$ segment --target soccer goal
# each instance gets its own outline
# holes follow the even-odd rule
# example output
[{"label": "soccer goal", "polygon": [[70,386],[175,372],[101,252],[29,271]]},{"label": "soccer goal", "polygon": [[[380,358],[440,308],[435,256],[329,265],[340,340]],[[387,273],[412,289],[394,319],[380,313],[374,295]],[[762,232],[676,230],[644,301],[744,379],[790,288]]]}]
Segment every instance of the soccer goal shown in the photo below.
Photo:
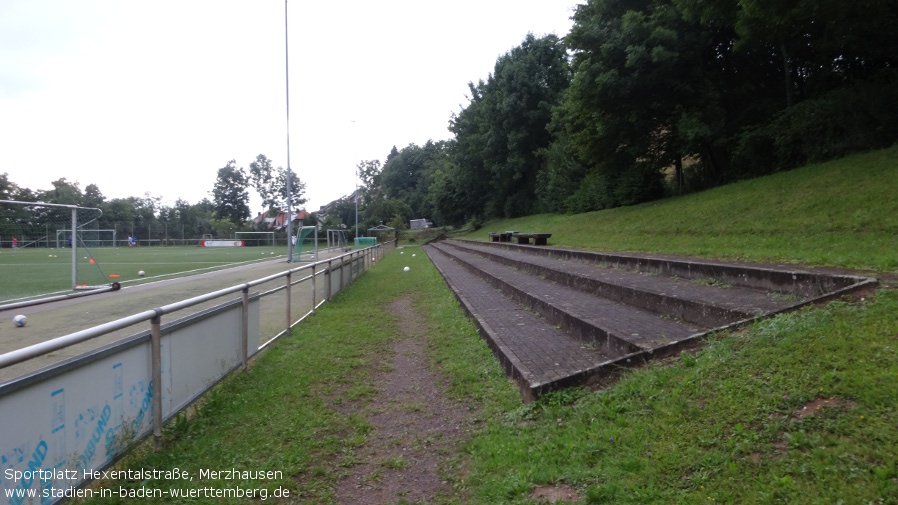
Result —
[{"label": "soccer goal", "polygon": [[[79,240],[78,245],[91,248],[104,247],[117,247],[116,242],[117,231],[113,229],[104,229],[88,230],[83,229],[78,232]],[[70,228],[68,229],[57,229],[55,241],[56,248],[61,248],[68,247],[69,242],[69,238],[73,236]]]},{"label": "soccer goal", "polygon": [[275,232],[271,231],[255,231],[251,232],[235,232],[235,240],[243,241],[244,246],[270,246],[272,247],[276,245]]},{"label": "soccer goal", "polygon": [[48,203],[0,200],[0,275],[4,280],[1,301],[6,302],[62,293],[70,290],[93,289],[113,286],[91,250],[105,243],[113,247],[114,232],[108,230],[101,232],[98,225],[102,213],[100,209]]},{"label": "soccer goal", "polygon": [[317,259],[317,226],[300,226],[293,237],[292,258],[293,261],[311,261]]},{"label": "soccer goal", "polygon": [[339,229],[326,229],[327,237],[327,250],[344,250],[347,248],[345,235],[343,230]]}]

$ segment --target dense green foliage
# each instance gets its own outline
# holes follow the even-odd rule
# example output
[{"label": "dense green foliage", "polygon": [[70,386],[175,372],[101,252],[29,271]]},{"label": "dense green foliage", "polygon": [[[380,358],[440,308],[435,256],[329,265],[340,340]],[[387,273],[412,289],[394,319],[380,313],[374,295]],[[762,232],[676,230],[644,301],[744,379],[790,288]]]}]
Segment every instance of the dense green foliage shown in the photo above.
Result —
[{"label": "dense green foliage", "polygon": [[[898,36],[898,4],[885,0],[869,0],[860,4],[826,0],[774,2],[768,0],[705,2],[694,0],[590,0],[576,7],[573,29],[564,38],[527,36],[520,46],[499,57],[488,79],[469,84],[471,101],[449,121],[454,138],[426,154],[431,166],[403,160],[383,183],[391,197],[403,200],[418,217],[431,217],[441,224],[455,225],[487,218],[524,216],[538,212],[583,212],[643,202],[792,168],[808,162],[823,161],[850,153],[891,146],[898,135]],[[411,145],[391,161],[409,156],[420,161],[422,147]]]}]

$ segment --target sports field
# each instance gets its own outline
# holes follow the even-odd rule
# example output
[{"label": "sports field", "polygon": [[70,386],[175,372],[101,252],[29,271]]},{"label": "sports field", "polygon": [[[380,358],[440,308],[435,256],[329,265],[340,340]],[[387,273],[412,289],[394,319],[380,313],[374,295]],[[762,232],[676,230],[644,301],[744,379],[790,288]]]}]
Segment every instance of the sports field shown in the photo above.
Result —
[{"label": "sports field", "polygon": [[[90,286],[102,286],[117,282],[124,286],[133,285],[144,282],[207,272],[235,266],[286,257],[285,246],[269,247],[207,247],[184,246],[180,247],[151,247],[77,248],[75,284]],[[72,284],[72,249],[40,248],[4,249],[0,252],[0,304],[44,295],[71,292]],[[144,276],[138,275],[143,270]]]},{"label": "sports field", "polygon": [[[285,277],[276,275],[291,271],[301,271],[293,279],[291,305],[294,320],[325,299],[327,292],[326,279],[321,268],[317,270],[318,288],[316,293],[312,283],[303,281],[312,272],[307,267],[312,259],[304,254],[301,261],[286,262],[286,251],[259,247],[213,248],[186,247],[182,248],[107,249],[97,254],[94,265],[111,265],[122,272],[116,280],[122,283],[121,289],[116,291],[103,290],[89,295],[11,309],[0,308],[0,354],[12,351],[158,307],[271,276],[276,276],[272,280],[254,286],[252,293],[263,293],[284,286]],[[149,329],[149,323],[145,321],[63,349],[0,370],[0,383],[27,373]],[[287,300],[283,291],[261,297],[260,303],[260,335],[266,341],[286,327],[285,309]],[[40,275],[40,265],[48,266],[62,260],[26,250],[26,254],[17,254],[18,262],[5,262],[2,267],[10,274],[25,271],[23,265]],[[241,296],[233,293],[164,315],[163,322],[168,323]],[[321,250],[318,257],[322,262],[343,252]],[[26,316],[27,322],[22,328],[13,325],[13,317],[19,314]],[[136,273],[141,269],[146,272],[145,277],[138,277]],[[0,257],[12,256],[7,249]]]}]

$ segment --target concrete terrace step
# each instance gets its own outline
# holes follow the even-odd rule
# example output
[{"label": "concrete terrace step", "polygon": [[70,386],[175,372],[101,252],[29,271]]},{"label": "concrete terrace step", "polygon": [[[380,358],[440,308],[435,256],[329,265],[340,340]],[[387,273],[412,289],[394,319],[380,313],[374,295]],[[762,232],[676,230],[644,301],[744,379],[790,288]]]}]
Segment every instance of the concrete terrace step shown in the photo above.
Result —
[{"label": "concrete terrace step", "polygon": [[532,254],[526,251],[492,247],[465,241],[445,241],[442,242],[464,251],[534,274],[575,289],[611,300],[708,328],[721,326],[770,312],[780,311],[805,300],[801,295],[772,294],[755,288],[730,285],[710,279],[690,279],[604,266],[594,262]]},{"label": "concrete terrace step", "polygon": [[508,373],[519,385],[522,397],[526,401],[532,400],[542,392],[584,382],[597,371],[604,372],[612,359],[597,349],[567,334],[498,292],[483,280],[432,246],[423,248],[474,321]]},{"label": "concrete terrace step", "polygon": [[642,350],[650,350],[675,344],[705,329],[685,324],[664,316],[586,293],[551,281],[462,250],[441,244],[433,245],[474,271],[492,285],[521,304],[535,311],[552,323],[556,324],[590,344],[597,345],[609,356],[618,357]]},{"label": "concrete terrace step", "polygon": [[679,257],[613,253],[454,239],[426,246],[426,250],[511,375],[518,381],[525,402],[544,392],[569,385],[590,384],[620,368],[634,365],[696,345],[707,332],[735,328],[762,317],[838,298],[877,285],[876,279],[839,273],[798,270],[791,266],[764,266],[698,260]]}]

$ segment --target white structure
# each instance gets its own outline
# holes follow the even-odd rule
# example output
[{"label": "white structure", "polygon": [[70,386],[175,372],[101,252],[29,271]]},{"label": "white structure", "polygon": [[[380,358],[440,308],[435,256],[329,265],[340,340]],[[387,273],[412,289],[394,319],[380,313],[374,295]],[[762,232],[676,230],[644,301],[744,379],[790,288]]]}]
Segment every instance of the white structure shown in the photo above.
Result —
[{"label": "white structure", "polygon": [[410,229],[415,230],[424,229],[433,227],[433,223],[427,219],[414,219],[410,221]]}]

